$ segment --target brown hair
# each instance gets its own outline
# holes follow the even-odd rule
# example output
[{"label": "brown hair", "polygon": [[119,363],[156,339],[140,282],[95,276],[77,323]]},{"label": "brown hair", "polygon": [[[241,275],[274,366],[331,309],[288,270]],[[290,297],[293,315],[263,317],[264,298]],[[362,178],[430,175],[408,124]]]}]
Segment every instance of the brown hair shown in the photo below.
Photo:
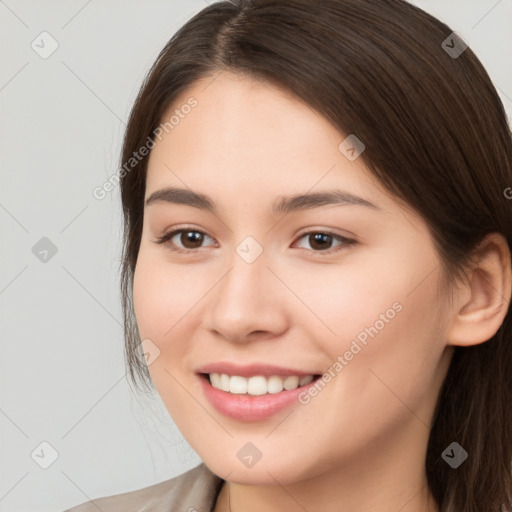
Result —
[{"label": "brown hair", "polygon": [[[512,203],[503,192],[512,185],[512,139],[503,105],[485,69],[469,47],[456,57],[441,45],[453,32],[448,26],[422,10],[402,0],[235,0],[212,3],[188,21],[167,43],[145,79],[131,113],[124,140],[121,162],[125,162],[151,138],[163,115],[176,96],[198,80],[228,69],[285,87],[328,119],[341,133],[354,134],[367,146],[361,157],[368,168],[395,197],[418,212],[427,222],[449,284],[462,277],[476,245],[490,232],[500,232],[512,247]],[[476,346],[456,347],[435,411],[426,457],[426,472],[430,490],[442,512],[511,511],[512,413],[512,312],[510,305],[505,319],[493,338]],[[125,225],[121,280],[127,363],[131,382],[139,389],[151,389],[148,369],[138,356],[140,339],[133,310],[132,283],[141,238],[147,164],[147,156],[121,177],[121,191]],[[461,466],[453,470],[441,457],[442,452],[455,440],[470,454]]]}]

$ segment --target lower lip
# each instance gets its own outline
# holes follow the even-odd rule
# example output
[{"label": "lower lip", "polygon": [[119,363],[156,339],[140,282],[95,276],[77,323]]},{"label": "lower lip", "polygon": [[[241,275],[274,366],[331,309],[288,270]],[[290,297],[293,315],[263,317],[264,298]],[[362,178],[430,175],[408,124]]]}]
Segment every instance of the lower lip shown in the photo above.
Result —
[{"label": "lower lip", "polygon": [[199,375],[202,387],[206,396],[215,408],[221,413],[231,418],[247,422],[260,420],[268,418],[296,402],[298,402],[298,395],[303,392],[316,383],[318,377],[308,384],[293,390],[286,390],[273,394],[268,393],[264,395],[254,396],[246,394],[234,394],[217,389],[211,385],[207,376]]}]

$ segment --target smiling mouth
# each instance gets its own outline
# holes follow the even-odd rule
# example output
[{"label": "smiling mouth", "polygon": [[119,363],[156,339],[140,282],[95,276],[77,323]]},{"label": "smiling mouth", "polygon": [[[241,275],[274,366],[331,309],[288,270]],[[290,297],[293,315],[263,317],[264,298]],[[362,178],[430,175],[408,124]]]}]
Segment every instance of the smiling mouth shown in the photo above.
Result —
[{"label": "smiling mouth", "polygon": [[236,375],[230,375],[222,373],[200,373],[200,376],[204,379],[214,388],[235,395],[240,395],[259,396],[269,394],[277,394],[286,391],[290,391],[308,385],[322,376],[315,374],[303,376],[286,375],[288,376],[273,375],[269,377],[258,375],[248,378]]}]

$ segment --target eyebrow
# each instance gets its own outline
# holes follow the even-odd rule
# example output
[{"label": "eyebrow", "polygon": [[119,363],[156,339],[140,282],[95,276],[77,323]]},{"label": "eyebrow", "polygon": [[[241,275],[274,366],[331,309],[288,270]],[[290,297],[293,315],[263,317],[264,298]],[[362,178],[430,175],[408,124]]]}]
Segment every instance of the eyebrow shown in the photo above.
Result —
[{"label": "eyebrow", "polygon": [[[281,196],[274,201],[271,208],[272,214],[276,216],[290,213],[295,211],[312,209],[323,206],[359,205],[378,210],[383,210],[380,207],[363,198],[344,191],[336,190],[331,190],[325,192],[309,193],[290,196]],[[206,195],[187,189],[168,187],[153,192],[148,198],[145,203],[145,207],[158,203],[164,203],[188,205],[203,210],[209,210],[216,214],[218,209],[213,199]]]}]

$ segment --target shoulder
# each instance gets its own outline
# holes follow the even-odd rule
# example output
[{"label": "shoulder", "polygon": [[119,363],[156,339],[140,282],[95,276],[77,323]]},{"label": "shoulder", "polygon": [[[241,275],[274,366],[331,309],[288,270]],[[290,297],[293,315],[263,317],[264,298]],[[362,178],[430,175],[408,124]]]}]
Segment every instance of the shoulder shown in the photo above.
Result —
[{"label": "shoulder", "polygon": [[211,472],[205,464],[201,464],[184,473],[173,478],[147,487],[125,493],[94,499],[65,511],[66,512],[110,512],[171,512],[175,511],[186,512],[208,512],[212,509],[223,482],[221,478]]}]

